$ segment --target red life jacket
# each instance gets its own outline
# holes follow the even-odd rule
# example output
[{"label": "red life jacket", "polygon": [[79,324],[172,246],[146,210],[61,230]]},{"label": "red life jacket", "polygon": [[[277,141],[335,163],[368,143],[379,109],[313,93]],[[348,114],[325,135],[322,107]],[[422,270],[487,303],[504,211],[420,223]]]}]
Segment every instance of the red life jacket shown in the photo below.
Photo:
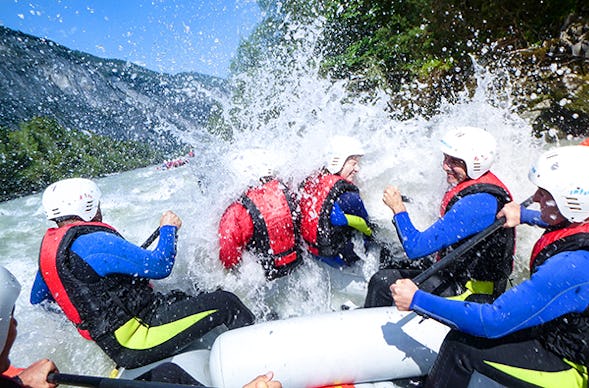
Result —
[{"label": "red life jacket", "polygon": [[358,188],[352,183],[337,175],[320,172],[309,177],[301,184],[299,203],[301,214],[301,236],[307,244],[310,252],[315,255],[330,257],[337,255],[345,244],[351,237],[351,229],[344,226],[335,226],[331,224],[330,216],[333,205],[338,197],[345,192],[359,192]]},{"label": "red life jacket", "polygon": [[[586,344],[589,340],[589,307],[582,313],[569,313],[550,321],[536,329],[537,334],[547,348],[563,358],[582,365],[589,365],[589,348]],[[546,261],[557,254],[566,251],[584,250],[589,251],[589,222],[579,224],[571,224],[563,228],[547,230],[534,245],[530,260],[530,273],[532,274]],[[578,270],[587,271],[585,267]]]},{"label": "red life jacket", "polygon": [[[70,299],[59,275],[57,263],[58,250],[65,235],[72,227],[81,225],[82,223],[73,223],[59,228],[52,228],[48,229],[42,241],[39,259],[39,267],[43,278],[53,297],[65,314],[68,319],[75,325],[82,336],[88,340],[92,339],[88,331],[80,329],[78,326],[82,323],[79,312]],[[113,227],[104,223],[96,222],[83,223],[90,226],[97,226],[115,231]]]},{"label": "red life jacket", "polygon": [[508,189],[492,172],[488,171],[477,179],[470,179],[463,181],[446,192],[442,200],[440,211],[442,217],[458,200],[467,195],[475,193],[487,192],[495,196],[500,196],[503,201],[506,197],[510,202],[512,199],[511,195]]},{"label": "red life jacket", "polygon": [[247,210],[252,220],[254,227],[254,235],[248,244],[248,248],[266,258],[262,262],[267,277],[271,279],[285,275],[295,266],[302,262],[297,249],[297,240],[295,222],[295,208],[288,189],[276,178],[259,186],[251,188],[240,198],[240,202]]},{"label": "red life jacket", "polygon": [[547,230],[536,243],[533,248],[530,259],[530,273],[535,272],[537,268],[549,258],[563,251],[571,251],[583,249],[589,250],[589,223],[580,223],[578,224],[572,224],[566,227],[553,230]]},{"label": "red life jacket", "polygon": [[57,228],[48,229],[42,241],[39,258],[39,270],[52,296],[68,318],[76,327],[84,338],[98,341],[103,335],[111,333],[134,316],[133,313],[140,311],[153,301],[153,293],[148,280],[125,275],[110,275],[102,278],[83,260],[69,249],[75,239],[84,234],[99,232],[113,233],[120,236],[112,226],[98,222],[77,222]]},{"label": "red life jacket", "polygon": [[[462,256],[460,262],[473,263],[466,269],[452,266],[453,278],[459,278],[460,284],[470,279],[488,281],[502,281],[507,279],[513,270],[513,257],[515,249],[515,228],[501,228]],[[443,217],[458,200],[468,195],[479,193],[489,193],[497,199],[498,204],[497,209],[501,209],[504,205],[512,200],[512,196],[506,186],[491,172],[487,172],[477,179],[470,179],[460,183],[445,193],[441,205],[440,212]],[[438,253],[438,258],[444,256],[449,249],[454,249],[467,241],[467,238]]]}]

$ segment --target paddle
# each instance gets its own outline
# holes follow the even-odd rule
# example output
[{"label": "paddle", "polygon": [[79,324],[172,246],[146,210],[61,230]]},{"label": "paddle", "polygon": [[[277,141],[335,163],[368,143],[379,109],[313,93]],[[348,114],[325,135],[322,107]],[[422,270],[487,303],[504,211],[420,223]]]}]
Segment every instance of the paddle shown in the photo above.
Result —
[{"label": "paddle", "polygon": [[149,247],[159,236],[160,229],[161,228],[157,227],[148,238],[141,246],[141,248],[145,249]]},{"label": "paddle", "polygon": [[[490,235],[502,227],[506,220],[505,217],[501,217],[494,222],[484,230],[476,234],[431,266],[413,278],[412,281],[418,286],[430,277],[439,271],[445,268],[466,252],[471,249]],[[532,195],[519,205],[521,206],[527,207],[533,202]]]},{"label": "paddle", "polygon": [[47,377],[47,382],[55,384],[63,384],[82,387],[115,388],[148,388],[152,387],[165,388],[180,388],[193,387],[196,385],[190,385],[136,380],[119,379],[90,376],[77,375],[58,373],[50,373]]},{"label": "paddle", "polygon": [[401,195],[402,202],[407,203],[411,203],[413,202],[411,198],[404,195]]}]

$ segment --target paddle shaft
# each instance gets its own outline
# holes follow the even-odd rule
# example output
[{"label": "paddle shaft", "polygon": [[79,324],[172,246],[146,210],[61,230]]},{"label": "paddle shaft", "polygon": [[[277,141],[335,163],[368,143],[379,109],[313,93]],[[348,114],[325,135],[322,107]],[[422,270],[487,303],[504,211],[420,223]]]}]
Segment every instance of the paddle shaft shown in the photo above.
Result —
[{"label": "paddle shaft", "polygon": [[141,246],[141,248],[145,249],[149,247],[159,236],[160,229],[161,228],[157,227],[148,238]]},{"label": "paddle shaft", "polygon": [[[506,221],[505,217],[501,217],[485,229],[472,237],[435,263],[412,279],[413,282],[418,286],[433,275],[446,267],[493,233],[500,229]],[[532,195],[519,205],[527,208],[532,202],[533,202]]]},{"label": "paddle shaft", "polygon": [[82,387],[113,388],[149,388],[153,387],[164,388],[180,388],[193,387],[194,385],[177,384],[169,383],[144,381],[142,380],[135,380],[119,379],[90,376],[77,375],[58,373],[50,373],[47,377],[47,382],[55,384],[63,384]]}]

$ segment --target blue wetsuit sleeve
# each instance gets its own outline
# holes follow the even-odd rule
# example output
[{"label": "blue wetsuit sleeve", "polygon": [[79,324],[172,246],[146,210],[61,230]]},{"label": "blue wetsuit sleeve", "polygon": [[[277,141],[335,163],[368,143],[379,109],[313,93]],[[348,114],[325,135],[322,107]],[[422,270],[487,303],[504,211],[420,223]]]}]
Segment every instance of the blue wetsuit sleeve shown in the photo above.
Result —
[{"label": "blue wetsuit sleeve", "polygon": [[30,303],[34,305],[34,304],[38,304],[46,300],[52,301],[54,300],[50,293],[48,288],[39,271],[37,271],[31,291],[30,298]]},{"label": "blue wetsuit sleeve", "polygon": [[368,214],[362,199],[358,192],[344,192],[336,199],[335,204],[337,204],[343,213],[360,217],[368,221]]},{"label": "blue wetsuit sleeve", "polygon": [[483,230],[495,221],[498,210],[498,202],[493,195],[486,193],[478,193],[465,196],[456,202],[448,212],[429,227],[423,231],[417,230],[412,223],[407,212],[402,212],[395,215],[393,219],[401,242],[408,257],[413,259],[425,256],[438,251],[462,240]]},{"label": "blue wetsuit sleeve", "polygon": [[153,279],[159,279],[167,277],[171,273],[175,260],[176,249],[175,238],[177,227],[169,225],[160,227],[160,235],[157,247],[153,250],[146,250],[121,238],[114,234],[105,232],[99,232],[82,235],[75,240],[71,249],[90,265],[101,277],[111,274],[123,274]]},{"label": "blue wetsuit sleeve", "polygon": [[520,213],[520,223],[537,226],[544,228],[548,227],[548,224],[542,221],[540,211],[528,209],[522,206]]},{"label": "blue wetsuit sleeve", "polygon": [[339,196],[334,203],[330,215],[330,221],[333,226],[348,226],[357,230],[363,233],[367,236],[371,236],[372,232],[369,223],[368,215],[363,202],[359,194],[355,192],[346,192]]},{"label": "blue wetsuit sleeve", "polygon": [[337,202],[335,202],[332,208],[332,210],[330,214],[330,221],[332,225],[337,226],[346,226],[348,222],[345,216],[345,214]]},{"label": "blue wetsuit sleeve", "polygon": [[411,305],[411,309],[423,313],[465,333],[481,337],[498,338],[519,330],[543,324],[567,313],[585,311],[589,304],[589,273],[578,269],[589,267],[589,251],[569,251],[557,254],[541,265],[531,278],[508,290],[491,304],[486,304],[449,300],[420,291],[416,292]]}]

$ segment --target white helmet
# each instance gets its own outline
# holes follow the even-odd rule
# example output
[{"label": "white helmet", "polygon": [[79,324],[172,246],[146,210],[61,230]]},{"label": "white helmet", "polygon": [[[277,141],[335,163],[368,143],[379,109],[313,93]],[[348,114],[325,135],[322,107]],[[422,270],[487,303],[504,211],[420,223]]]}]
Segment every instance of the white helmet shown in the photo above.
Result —
[{"label": "white helmet", "polygon": [[6,344],[12,314],[15,303],[19,295],[21,289],[21,285],[11,272],[7,270],[4,266],[0,266],[0,349],[3,349]]},{"label": "white helmet", "polygon": [[230,167],[235,174],[245,177],[253,181],[256,181],[264,177],[276,175],[276,168],[280,161],[277,154],[267,149],[261,148],[249,148],[251,149],[240,150],[231,156]]},{"label": "white helmet", "polygon": [[542,154],[532,166],[528,175],[531,182],[550,193],[554,199],[561,214],[571,222],[581,222],[589,217],[589,146],[575,145],[556,148]]},{"label": "white helmet", "polygon": [[101,191],[94,182],[88,179],[80,178],[72,178],[59,181],[52,184],[46,188],[43,194],[42,201],[43,207],[49,220],[70,216],[77,216],[86,221],[91,221],[97,213],[101,197]]},{"label": "white helmet", "polygon": [[440,148],[443,153],[464,161],[467,169],[466,174],[472,179],[477,179],[490,169],[495,159],[496,153],[496,140],[491,134],[483,129],[476,127],[458,127],[447,132],[441,140],[441,144]]},{"label": "white helmet", "polygon": [[352,156],[362,156],[365,152],[360,142],[352,137],[346,136],[334,136],[329,139],[325,152],[325,168],[332,174],[336,174],[340,172],[347,159]]}]

